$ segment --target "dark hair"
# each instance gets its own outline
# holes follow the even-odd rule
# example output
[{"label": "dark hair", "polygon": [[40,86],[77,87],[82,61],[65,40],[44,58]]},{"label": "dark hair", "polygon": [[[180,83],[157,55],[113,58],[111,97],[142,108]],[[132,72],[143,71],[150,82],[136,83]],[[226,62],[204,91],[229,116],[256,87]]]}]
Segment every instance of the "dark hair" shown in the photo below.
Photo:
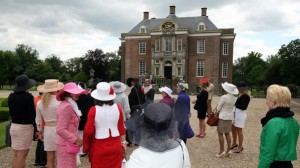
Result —
[{"label": "dark hair", "polygon": [[59,95],[59,99],[62,101],[66,99],[66,97],[70,97],[70,93],[69,93],[65,91],[64,93],[63,91],[63,93]]},{"label": "dark hair", "polygon": [[97,99],[94,100],[95,105],[104,106],[102,105],[107,105],[111,106],[115,103],[114,102],[113,100],[105,101],[95,100]]}]

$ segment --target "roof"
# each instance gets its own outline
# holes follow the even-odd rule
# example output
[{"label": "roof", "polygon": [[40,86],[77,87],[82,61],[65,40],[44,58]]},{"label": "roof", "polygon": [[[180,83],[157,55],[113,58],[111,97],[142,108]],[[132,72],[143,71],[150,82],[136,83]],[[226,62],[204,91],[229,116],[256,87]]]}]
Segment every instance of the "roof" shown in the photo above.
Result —
[{"label": "roof", "polygon": [[187,17],[178,17],[174,14],[171,14],[166,17],[167,18],[151,19],[145,19],[143,20],[131,30],[127,33],[132,34],[138,34],[141,26],[145,26],[147,30],[147,32],[151,32],[153,30],[159,30],[162,24],[166,22],[167,21],[171,21],[177,25],[178,26],[177,29],[188,29],[191,33],[196,32],[198,32],[197,28],[198,28],[199,23],[204,23],[206,28],[206,30],[211,31],[218,30],[218,29],[210,20],[207,16]]}]

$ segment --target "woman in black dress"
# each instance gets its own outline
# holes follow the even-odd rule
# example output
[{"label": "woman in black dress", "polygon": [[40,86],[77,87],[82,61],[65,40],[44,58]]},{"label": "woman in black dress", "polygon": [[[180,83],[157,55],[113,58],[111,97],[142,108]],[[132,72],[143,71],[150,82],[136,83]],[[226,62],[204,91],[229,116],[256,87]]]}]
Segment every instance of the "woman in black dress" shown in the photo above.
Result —
[{"label": "woman in black dress", "polygon": [[207,86],[206,83],[202,82],[204,83],[200,83],[200,92],[197,96],[197,100],[193,100],[195,101],[191,102],[195,104],[194,109],[197,110],[197,118],[199,118],[199,134],[195,137],[204,138],[206,134],[206,132],[205,134],[206,126],[205,119],[208,107],[207,108],[208,93],[206,89]]}]

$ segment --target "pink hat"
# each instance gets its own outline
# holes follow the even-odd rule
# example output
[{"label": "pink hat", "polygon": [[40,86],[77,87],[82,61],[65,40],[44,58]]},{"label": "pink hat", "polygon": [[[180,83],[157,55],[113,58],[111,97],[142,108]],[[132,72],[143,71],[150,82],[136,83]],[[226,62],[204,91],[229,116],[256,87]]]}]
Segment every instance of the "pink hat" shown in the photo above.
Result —
[{"label": "pink hat", "polygon": [[73,94],[87,94],[88,92],[88,91],[81,88],[80,86],[76,85],[76,83],[72,82],[68,82],[70,83],[65,84],[63,89],[58,92],[56,96],[57,100],[61,101],[60,100],[60,95],[64,93],[65,92],[67,92]]}]

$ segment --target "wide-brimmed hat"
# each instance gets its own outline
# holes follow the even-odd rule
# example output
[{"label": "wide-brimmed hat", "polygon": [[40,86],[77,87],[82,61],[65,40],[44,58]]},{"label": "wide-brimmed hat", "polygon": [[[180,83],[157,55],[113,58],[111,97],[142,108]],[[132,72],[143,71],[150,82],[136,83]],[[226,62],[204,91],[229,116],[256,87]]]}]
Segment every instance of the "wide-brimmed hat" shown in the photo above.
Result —
[{"label": "wide-brimmed hat", "polygon": [[249,89],[249,87],[245,81],[238,81],[238,83],[236,85],[237,89]]},{"label": "wide-brimmed hat", "polygon": [[61,101],[60,96],[61,95],[65,92],[67,92],[73,94],[88,94],[88,91],[83,89],[75,83],[74,82],[70,82],[66,84],[65,84],[63,88],[64,89],[62,89],[58,92],[56,96],[57,100]]},{"label": "wide-brimmed hat", "polygon": [[121,93],[125,91],[127,87],[124,83],[117,81],[113,81],[109,83],[113,88],[115,93]]},{"label": "wide-brimmed hat", "polygon": [[43,85],[39,85],[37,89],[38,92],[43,92],[41,93],[50,92],[54,92],[60,90],[64,87],[64,85],[61,81],[60,83],[59,80],[55,79],[47,79],[46,81],[45,79],[45,84]]},{"label": "wide-brimmed hat", "polygon": [[36,81],[32,79],[30,79],[27,75],[23,74],[24,75],[20,75],[15,78],[15,85],[13,89],[14,92],[18,92],[25,91],[36,85]]},{"label": "wide-brimmed hat", "polygon": [[230,83],[226,82],[225,82],[221,84],[223,89],[228,93],[231,94],[235,95],[239,93],[239,92],[236,86]]},{"label": "wide-brimmed hat", "polygon": [[178,88],[179,87],[184,91],[188,90],[189,88],[188,84],[183,81],[179,82],[177,84]]},{"label": "wide-brimmed hat", "polygon": [[92,97],[98,100],[103,101],[108,101],[113,100],[116,96],[116,95],[113,88],[111,87],[109,83],[105,82],[101,82],[97,84],[96,90],[94,90],[91,94]]},{"label": "wide-brimmed hat", "polygon": [[179,145],[179,143],[173,139],[180,138],[180,133],[187,122],[189,118],[189,108],[181,102],[177,101],[172,110],[166,103],[153,102],[143,106],[141,110],[134,112],[131,116],[129,120],[125,121],[126,128],[128,132],[128,137],[131,142],[139,145],[152,151],[158,152],[162,152],[168,150],[173,149]]},{"label": "wide-brimmed hat", "polygon": [[208,83],[209,81],[209,79],[207,78],[203,77],[199,79],[199,83]]},{"label": "wide-brimmed hat", "polygon": [[169,87],[165,86],[160,88],[159,87],[159,92],[165,92],[169,97],[173,98],[172,92],[173,92]]}]

